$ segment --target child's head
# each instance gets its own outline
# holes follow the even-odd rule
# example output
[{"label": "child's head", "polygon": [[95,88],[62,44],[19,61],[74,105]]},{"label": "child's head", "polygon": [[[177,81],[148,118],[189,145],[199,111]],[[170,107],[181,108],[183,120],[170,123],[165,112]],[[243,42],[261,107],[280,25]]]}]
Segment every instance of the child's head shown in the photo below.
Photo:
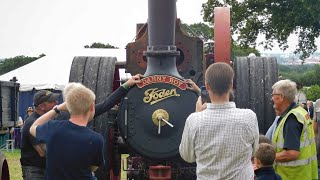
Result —
[{"label": "child's head", "polygon": [[261,143],[260,142],[259,147],[254,156],[254,160],[257,167],[260,168],[258,167],[268,166],[272,166],[275,160],[276,153],[275,149],[271,144],[265,143]]},{"label": "child's head", "polygon": [[259,137],[259,144],[262,143],[266,143],[271,144],[271,141],[264,135],[260,134]]}]

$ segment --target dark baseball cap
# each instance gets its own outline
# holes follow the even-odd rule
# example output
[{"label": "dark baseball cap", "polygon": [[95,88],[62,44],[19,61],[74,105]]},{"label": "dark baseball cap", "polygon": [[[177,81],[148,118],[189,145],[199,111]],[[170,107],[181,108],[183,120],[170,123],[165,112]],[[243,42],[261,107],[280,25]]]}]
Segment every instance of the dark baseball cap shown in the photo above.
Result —
[{"label": "dark baseball cap", "polygon": [[28,108],[26,112],[33,111],[33,108],[32,107],[28,107]]},{"label": "dark baseball cap", "polygon": [[45,102],[53,102],[57,100],[58,100],[58,99],[60,95],[61,94],[55,93],[51,93],[53,92],[45,90],[41,90],[37,92],[36,92],[33,99],[34,105],[35,107]]}]

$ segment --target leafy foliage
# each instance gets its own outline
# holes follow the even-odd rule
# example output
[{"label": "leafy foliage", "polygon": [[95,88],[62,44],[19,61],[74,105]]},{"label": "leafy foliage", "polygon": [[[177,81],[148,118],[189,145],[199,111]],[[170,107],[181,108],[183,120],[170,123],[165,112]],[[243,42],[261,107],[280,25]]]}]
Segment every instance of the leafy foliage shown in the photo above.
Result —
[{"label": "leafy foliage", "polygon": [[295,53],[301,53],[301,59],[304,59],[317,50],[317,46],[315,43],[315,38],[319,37],[320,33],[320,0],[241,0],[243,1],[235,0],[225,0],[223,5],[220,0],[209,0],[202,5],[203,17],[204,21],[209,22],[213,22],[214,11],[214,7],[220,7],[222,6],[231,7],[231,30],[232,34],[240,35],[238,38],[241,45],[251,45],[256,46],[256,40],[259,33],[263,34],[266,40],[261,43],[267,49],[273,49],[275,39],[279,44],[281,49],[284,50],[288,48],[288,37],[292,34],[296,34],[299,41]]},{"label": "leafy foliage", "polygon": [[312,100],[314,101],[320,98],[320,65],[301,65],[297,66],[293,65],[279,65],[279,72],[282,78],[285,79],[290,79],[298,84],[305,86],[301,90],[305,93],[308,100]]},{"label": "leafy foliage", "polygon": [[305,88],[305,91],[307,99],[310,100],[315,101],[320,98],[320,86],[318,85],[313,85],[309,88]]},{"label": "leafy foliage", "polygon": [[279,70],[280,76],[285,79],[290,79],[295,82],[303,84],[303,86],[309,86],[316,85],[320,85],[320,65],[303,65],[297,66],[291,65],[279,65]]},{"label": "leafy foliage", "polygon": [[[189,25],[187,24],[182,24],[182,30],[191,36],[195,36],[200,37],[204,41],[213,40],[214,38],[214,34],[213,27],[211,27],[208,25],[204,23],[197,23]],[[260,52],[257,49],[249,47],[250,46],[242,46],[241,44],[237,44],[236,42],[232,40],[231,49],[231,59],[234,59],[234,57],[239,56],[247,56],[251,53],[253,53],[257,56],[260,56]]]},{"label": "leafy foliage", "polygon": [[90,46],[88,45],[83,46],[86,48],[109,48],[118,49],[118,47],[113,46],[109,44],[104,44],[99,42],[96,42],[92,43]]},{"label": "leafy foliage", "polygon": [[192,36],[196,36],[199,37],[205,41],[212,40],[214,36],[214,34],[213,27],[211,27],[206,24],[199,22],[201,23],[195,23],[190,25],[184,24],[181,26],[183,30],[183,31]]},{"label": "leafy foliage", "polygon": [[18,56],[11,58],[7,58],[0,62],[0,75],[4,74],[18,68],[36,60],[40,58],[45,56],[45,54],[41,54],[37,57],[31,57],[20,55],[22,56]]},{"label": "leafy foliage", "polygon": [[260,56],[260,52],[257,49],[245,46],[237,45],[236,43],[232,43],[231,48],[231,59],[233,59],[237,56],[241,57],[242,56],[247,56],[252,53],[253,53],[257,56]]}]

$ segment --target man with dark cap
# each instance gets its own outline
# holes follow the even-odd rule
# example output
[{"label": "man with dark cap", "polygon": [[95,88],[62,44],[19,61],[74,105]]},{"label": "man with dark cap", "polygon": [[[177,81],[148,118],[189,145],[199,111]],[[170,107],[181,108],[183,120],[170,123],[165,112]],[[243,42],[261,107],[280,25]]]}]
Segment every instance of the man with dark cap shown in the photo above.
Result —
[{"label": "man with dark cap", "polygon": [[45,180],[45,168],[46,162],[45,153],[45,147],[43,143],[38,141],[30,134],[29,130],[31,126],[35,121],[37,119],[48,111],[52,110],[54,106],[58,104],[58,97],[61,95],[45,90],[40,90],[35,94],[33,99],[34,107],[34,112],[25,120],[25,124],[22,131],[22,138],[21,157],[20,161],[22,166],[22,174],[24,180]]},{"label": "man with dark cap", "polygon": [[33,108],[32,107],[28,107],[28,109],[26,111],[27,114],[25,116],[23,120],[24,122],[33,112]]}]

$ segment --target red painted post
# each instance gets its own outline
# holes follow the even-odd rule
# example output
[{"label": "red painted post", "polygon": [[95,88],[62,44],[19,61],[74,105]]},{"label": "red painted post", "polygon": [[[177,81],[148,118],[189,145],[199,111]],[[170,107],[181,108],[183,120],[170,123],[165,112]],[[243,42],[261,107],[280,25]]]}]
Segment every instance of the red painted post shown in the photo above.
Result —
[{"label": "red painted post", "polygon": [[163,166],[160,165],[156,166],[149,166],[149,180],[171,180],[171,166]]},{"label": "red painted post", "polygon": [[226,7],[215,7],[214,10],[214,62],[224,62],[230,64],[231,45],[230,26],[230,8]]}]

